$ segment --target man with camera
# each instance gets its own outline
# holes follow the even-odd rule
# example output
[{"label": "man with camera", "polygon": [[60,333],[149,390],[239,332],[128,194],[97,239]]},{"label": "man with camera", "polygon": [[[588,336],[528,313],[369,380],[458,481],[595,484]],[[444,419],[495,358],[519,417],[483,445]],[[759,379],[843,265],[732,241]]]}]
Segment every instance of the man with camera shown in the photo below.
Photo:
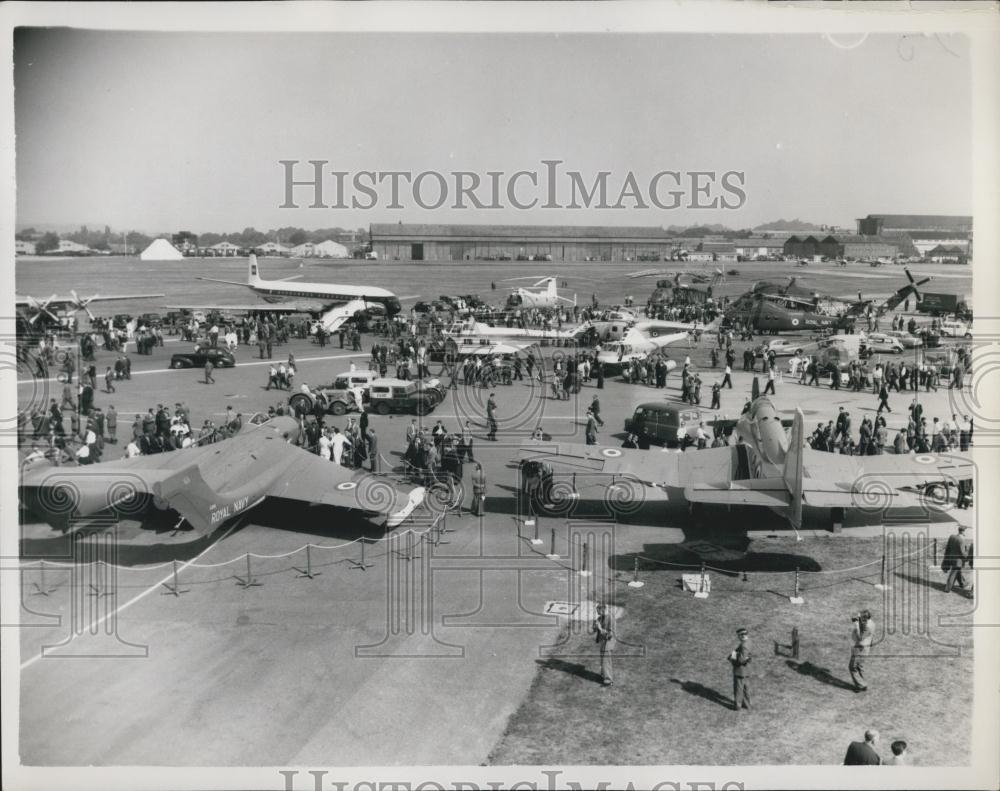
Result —
[{"label": "man with camera", "polygon": [[596,609],[596,616],[592,623],[590,632],[595,633],[595,640],[600,650],[602,683],[605,687],[613,685],[612,668],[612,653],[615,647],[615,632],[613,614],[604,603],[598,603]]},{"label": "man with camera", "polygon": [[871,619],[871,612],[866,609],[852,616],[852,629],[851,633],[852,643],[851,656],[849,664],[849,669],[856,693],[866,691],[868,687],[865,682],[863,668],[865,659],[869,654],[874,635],[874,625]]}]

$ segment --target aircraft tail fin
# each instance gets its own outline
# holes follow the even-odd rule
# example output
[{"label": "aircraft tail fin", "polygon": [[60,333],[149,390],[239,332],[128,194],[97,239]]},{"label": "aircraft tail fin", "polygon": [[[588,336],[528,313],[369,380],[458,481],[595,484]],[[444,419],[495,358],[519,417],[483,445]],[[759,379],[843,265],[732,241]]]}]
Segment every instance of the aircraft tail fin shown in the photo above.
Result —
[{"label": "aircraft tail fin", "polygon": [[258,493],[245,490],[230,493],[216,492],[205,481],[197,465],[186,468],[153,485],[154,495],[164,502],[188,521],[196,531],[205,532],[221,524],[230,518],[260,502],[264,497]]},{"label": "aircraft tail fin", "polygon": [[248,278],[247,285],[252,286],[258,284],[261,280],[256,254],[250,252],[248,264]]},{"label": "aircraft tail fin", "polygon": [[751,400],[756,400],[760,395],[760,389],[758,377],[754,376],[752,383]]},{"label": "aircraft tail fin", "polygon": [[796,531],[802,527],[802,520],[804,460],[803,448],[805,443],[804,432],[804,417],[801,409],[796,409],[793,421],[788,449],[785,458],[783,473],[783,478],[790,495],[788,514],[789,521]]}]

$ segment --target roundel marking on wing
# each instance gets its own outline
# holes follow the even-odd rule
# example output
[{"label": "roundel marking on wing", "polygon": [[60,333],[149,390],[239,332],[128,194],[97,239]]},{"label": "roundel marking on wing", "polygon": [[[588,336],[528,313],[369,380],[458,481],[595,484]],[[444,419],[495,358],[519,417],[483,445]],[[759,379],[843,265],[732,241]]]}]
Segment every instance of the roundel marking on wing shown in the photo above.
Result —
[{"label": "roundel marking on wing", "polygon": [[936,462],[936,458],[933,456],[924,454],[926,455],[916,455],[915,459],[918,463],[925,464],[932,464]]},{"label": "roundel marking on wing", "polygon": [[609,458],[614,458],[622,456],[621,450],[610,448],[606,448],[601,451],[602,455]]},{"label": "roundel marking on wing", "polygon": [[792,326],[798,326],[799,322],[799,318],[792,318],[791,321]]},{"label": "roundel marking on wing", "polygon": [[355,489],[357,487],[357,483],[352,481],[346,481],[348,482],[343,482],[337,485],[336,489],[343,491],[347,491]]}]

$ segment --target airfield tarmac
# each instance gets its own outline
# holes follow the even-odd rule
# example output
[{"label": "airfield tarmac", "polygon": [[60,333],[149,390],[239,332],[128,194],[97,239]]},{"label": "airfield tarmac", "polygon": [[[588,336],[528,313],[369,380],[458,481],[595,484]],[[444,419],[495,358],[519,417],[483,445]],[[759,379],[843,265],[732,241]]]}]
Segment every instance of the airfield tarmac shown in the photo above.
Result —
[{"label": "airfield tarmac", "polygon": [[[765,543],[778,558],[774,566],[751,569],[750,580],[790,579],[787,557],[812,559],[810,570],[829,571],[878,561],[871,542],[884,534],[881,523],[852,518],[838,537],[817,526],[804,531],[802,543],[774,516],[721,520],[694,535],[685,513],[654,497],[615,525],[613,554],[583,577],[578,543],[571,552],[570,537],[608,522],[600,508],[539,522],[540,546],[514,516],[512,449],[539,421],[551,435],[582,443],[583,411],[599,391],[605,423],[598,440],[617,447],[623,420],[639,402],[679,396],[676,373],[666,393],[609,379],[603,392],[586,386],[575,400],[558,402],[527,383],[497,388],[501,442],[484,441],[481,391],[455,390],[428,420],[455,429],[468,415],[477,427],[476,458],[484,462],[489,482],[485,517],[448,515],[444,534],[418,523],[396,531],[401,539],[367,545],[367,571],[350,567],[361,555],[357,537],[383,538],[379,529],[343,519],[334,511],[266,504],[208,538],[172,532],[170,522],[127,520],[117,527],[119,569],[111,579],[89,566],[75,574],[50,564],[43,582],[34,563],[23,575],[21,760],[32,765],[329,765],[552,762],[589,763],[577,733],[533,732],[532,705],[550,698],[545,660],[567,635],[567,618],[545,612],[551,601],[578,605],[614,591],[625,625],[656,614],[663,600],[631,590],[634,557],[648,557],[652,546],[676,546],[684,563],[735,564]],[[265,391],[266,365],[242,348],[236,369],[217,370],[215,387],[200,384],[200,371],[167,371],[165,362],[180,343],[171,339],[151,357],[133,356],[133,379],[96,402],[117,406],[122,436],[133,413],[183,399],[195,422],[224,414],[227,403],[246,415],[276,402],[281,394]],[[467,265],[356,265],[308,268],[306,279],[390,282],[398,294],[478,291],[486,297],[482,274],[466,287],[452,278]],[[934,674],[936,694],[963,705],[971,696],[971,629],[963,619],[971,603],[939,592],[936,580],[927,584],[935,613],[953,617],[950,645],[964,648],[948,659],[953,672]],[[826,732],[811,732],[790,762],[827,762],[818,747],[852,738],[866,717],[911,721],[914,703],[886,692],[876,700],[854,701],[857,721],[830,720]],[[874,413],[875,396],[780,383],[774,400],[780,411],[802,407],[807,422],[832,419],[840,402],[856,415]],[[121,310],[137,312],[174,299],[174,279],[201,302],[245,300],[236,288],[211,296],[190,281],[186,261],[167,265],[154,286],[148,274],[86,280],[106,293],[162,290],[172,298]],[[275,351],[276,360],[294,351],[301,381],[329,381],[354,359],[348,351],[296,341]],[[968,721],[964,721],[921,746],[922,765],[960,763],[968,753]],[[39,285],[34,263],[18,267],[18,292],[35,294],[71,288],[94,261],[73,260]],[[72,557],[71,543],[44,524],[22,525],[24,560]],[[734,624],[710,614],[717,597],[707,600],[689,631],[668,639],[695,644],[705,629],[728,640]],[[388,461],[398,463],[408,416],[372,417]],[[618,277],[586,290],[611,303],[630,292],[641,303],[653,282]],[[681,568],[642,563],[648,591],[677,584]],[[750,374],[734,372],[735,390],[723,392],[723,412],[736,416],[750,390]],[[762,633],[779,632],[768,620],[792,605],[747,599]],[[630,756],[639,763],[684,762],[684,753],[653,746]],[[928,416],[956,412],[945,389],[920,396]],[[215,276],[240,278],[247,264],[244,260],[193,264]],[[557,675],[585,696],[605,692],[582,670]],[[751,762],[724,741],[708,739],[714,763]],[[22,378],[18,391],[22,406],[59,385]],[[715,704],[695,695],[662,702],[681,716]],[[813,711],[774,713],[784,730],[814,722]],[[853,601],[886,603],[859,571]],[[953,521],[920,522],[920,530],[943,545]],[[893,395],[889,428],[902,424],[909,399]],[[243,588],[246,553],[253,553],[251,575],[262,584]],[[288,263],[265,263],[268,277],[285,276]],[[705,341],[691,351],[694,363],[707,368]],[[884,292],[894,290],[901,271],[880,269],[863,274],[892,273]],[[311,578],[299,576],[310,543],[309,568],[323,572]],[[171,596],[175,558],[182,595]],[[540,264],[511,264],[509,278]],[[545,558],[554,531],[559,560]],[[817,588],[810,607],[822,613],[823,595]],[[627,686],[613,692],[621,706],[630,694]],[[915,526],[902,522],[888,530],[903,533]],[[607,265],[579,264],[596,275]],[[950,515],[972,522],[972,510]],[[690,595],[670,607],[692,607]],[[757,763],[784,763],[765,754]],[[98,370],[110,355],[98,352]],[[596,669],[595,658],[577,660]]]}]

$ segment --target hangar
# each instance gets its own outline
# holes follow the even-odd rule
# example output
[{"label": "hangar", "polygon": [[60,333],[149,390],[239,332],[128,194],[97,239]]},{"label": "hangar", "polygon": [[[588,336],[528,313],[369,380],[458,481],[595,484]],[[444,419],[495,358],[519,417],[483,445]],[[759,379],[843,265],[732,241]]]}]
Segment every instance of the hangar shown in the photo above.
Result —
[{"label": "hangar", "polygon": [[371,224],[370,229],[371,248],[381,260],[440,261],[550,260],[555,261],[582,261],[591,260],[613,262],[669,260],[677,242],[663,228],[638,226],[580,226],[436,224]]}]

